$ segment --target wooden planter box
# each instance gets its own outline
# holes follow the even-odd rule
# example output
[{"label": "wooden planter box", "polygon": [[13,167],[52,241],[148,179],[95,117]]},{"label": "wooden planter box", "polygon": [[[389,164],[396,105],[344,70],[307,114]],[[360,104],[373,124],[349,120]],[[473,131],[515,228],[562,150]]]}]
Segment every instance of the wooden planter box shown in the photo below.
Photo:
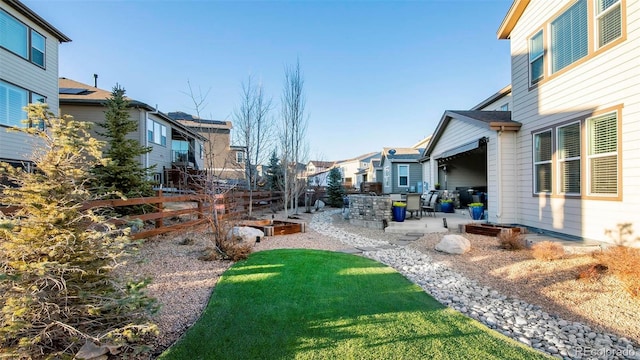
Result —
[{"label": "wooden planter box", "polygon": [[240,225],[252,227],[260,230],[264,232],[265,236],[285,235],[290,234],[301,232],[306,232],[306,223],[300,223],[281,221],[275,220],[271,225],[271,220],[256,220],[254,221],[242,221]]},{"label": "wooden planter box", "polygon": [[517,227],[501,225],[479,224],[467,224],[464,228],[464,232],[472,234],[476,234],[495,237],[502,232],[521,233],[521,228]]}]

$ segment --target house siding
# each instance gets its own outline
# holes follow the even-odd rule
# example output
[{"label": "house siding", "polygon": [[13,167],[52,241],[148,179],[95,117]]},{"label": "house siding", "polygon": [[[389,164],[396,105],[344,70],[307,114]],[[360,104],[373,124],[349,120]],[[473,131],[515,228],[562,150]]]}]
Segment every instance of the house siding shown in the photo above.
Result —
[{"label": "house siding", "polygon": [[[133,108],[129,110],[130,118],[137,121],[139,125],[137,130],[127,134],[127,138],[135,140],[144,146],[148,146],[152,148],[152,152],[140,156],[139,160],[142,165],[146,167],[157,164],[152,173],[162,173],[163,167],[171,168],[171,125],[167,122],[159,117],[142,109]],[[98,135],[98,132],[105,131],[97,124],[105,122],[104,112],[106,108],[98,106],[63,105],[61,107],[61,113],[73,116],[77,121],[85,121],[93,123],[91,131],[92,135],[100,140],[105,141],[105,137]],[[167,127],[167,145],[165,146],[153,143],[148,143],[146,139],[146,117]]]},{"label": "house siding", "polygon": [[[486,125],[471,123],[454,118],[449,121],[440,138],[432,150],[431,157],[434,161],[430,166],[430,170],[427,170],[431,177],[429,182],[432,188],[437,182],[441,185],[441,189],[446,190],[455,190],[457,186],[474,186],[486,184],[487,178],[479,178],[479,169],[473,170],[474,166],[471,164],[466,164],[471,171],[465,174],[460,174],[456,175],[452,172],[451,176],[447,175],[447,183],[445,186],[443,170],[439,169],[436,160],[446,151],[484,137],[488,137],[495,136],[495,131],[490,130]],[[477,184],[469,183],[469,176],[473,176]],[[474,167],[486,166],[486,158],[485,163]]]},{"label": "house siding", "polygon": [[[392,173],[392,188],[391,193],[405,193],[410,191],[412,185],[417,192],[417,183],[422,181],[422,171],[420,163],[410,163],[394,162],[392,165],[393,170]],[[398,165],[409,165],[409,173],[408,186],[399,186]]]},{"label": "house siding", "polygon": [[517,136],[515,132],[499,132],[490,138],[487,149],[488,167],[487,178],[488,196],[488,221],[496,223],[511,224],[516,223],[518,218],[518,206],[517,195],[518,191],[517,162],[516,150],[517,146]]},{"label": "house siding", "polygon": [[[589,54],[586,60],[530,89],[528,82],[527,38],[557,15],[571,1],[544,2],[532,0],[511,33],[513,104],[512,119],[523,124],[515,143],[517,154],[518,212],[516,222],[526,225],[560,232],[589,239],[612,241],[605,234],[606,229],[616,229],[618,224],[631,223],[636,231],[640,231],[640,220],[637,214],[640,196],[640,188],[632,185],[638,182],[640,163],[639,143],[640,139],[640,74],[637,70],[636,61],[640,54],[640,2],[628,0],[622,4],[626,6],[626,40],[594,56]],[[533,196],[532,131],[547,129],[560,123],[616,106],[621,106],[621,133],[622,149],[620,154],[622,167],[620,187],[621,200],[617,201],[555,196]],[[583,148],[582,158],[584,179],[585,152]]]},{"label": "house siding", "polygon": [[[0,2],[1,8],[28,26],[46,37],[46,53],[44,69],[0,47],[0,80],[13,84],[46,97],[49,108],[54,114],[58,116],[58,52],[59,40],[54,36],[10,7],[5,2]],[[20,160],[26,160],[30,159],[33,148],[37,143],[33,137],[14,132],[7,133],[8,126],[0,125],[0,158]]]}]

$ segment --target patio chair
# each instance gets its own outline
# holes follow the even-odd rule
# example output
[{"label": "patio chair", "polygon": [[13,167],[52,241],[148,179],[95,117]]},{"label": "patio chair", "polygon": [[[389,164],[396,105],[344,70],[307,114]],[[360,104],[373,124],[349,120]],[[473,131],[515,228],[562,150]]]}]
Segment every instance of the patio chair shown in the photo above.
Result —
[{"label": "patio chair", "polygon": [[435,216],[435,206],[437,201],[438,195],[437,191],[429,194],[429,198],[422,204],[422,212],[427,214],[427,217],[430,213],[434,218]]},{"label": "patio chair", "polygon": [[410,218],[414,218],[414,212],[416,217],[419,217],[416,215],[420,214],[421,210],[421,195],[416,193],[410,193],[406,195],[406,211],[411,213],[411,214]]}]

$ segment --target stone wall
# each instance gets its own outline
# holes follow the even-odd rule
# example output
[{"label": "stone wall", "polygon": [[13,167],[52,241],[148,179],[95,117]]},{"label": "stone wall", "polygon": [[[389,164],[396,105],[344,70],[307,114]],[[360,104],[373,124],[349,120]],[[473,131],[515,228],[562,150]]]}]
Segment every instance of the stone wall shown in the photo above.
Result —
[{"label": "stone wall", "polygon": [[348,195],[349,196],[349,218],[351,224],[369,228],[384,229],[384,223],[390,222],[392,218],[392,202],[389,196]]}]

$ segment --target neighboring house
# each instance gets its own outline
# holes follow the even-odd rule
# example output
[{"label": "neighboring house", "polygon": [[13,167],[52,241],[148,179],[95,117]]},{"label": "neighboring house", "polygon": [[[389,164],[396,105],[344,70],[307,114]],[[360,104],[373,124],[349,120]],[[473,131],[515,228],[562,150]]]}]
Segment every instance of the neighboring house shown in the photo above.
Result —
[{"label": "neighboring house", "polygon": [[382,152],[380,162],[380,166],[382,169],[382,189],[384,193],[396,193],[419,192],[422,185],[422,167],[418,160],[422,157],[424,149],[404,148],[395,148],[385,147]]},{"label": "neighboring house", "polygon": [[331,170],[332,169],[328,169],[320,172],[315,173],[307,177],[307,185],[311,187],[325,187],[325,189],[328,185],[328,176]]},{"label": "neighboring house", "polygon": [[[170,169],[203,169],[203,147],[206,139],[147,104],[128,98],[130,105],[129,113],[130,117],[138,120],[138,130],[129,134],[129,137],[138,141],[145,146],[151,147],[151,152],[140,156],[140,163],[145,167],[155,166],[153,173],[153,180],[157,183],[172,187],[177,185],[169,182],[175,182],[168,174]],[[97,123],[105,123],[105,109],[106,100],[111,97],[111,92],[67,78],[59,78],[59,100],[61,113],[71,115],[77,120]],[[105,140],[96,133],[102,130],[97,124],[92,131],[97,138]]]},{"label": "neighboring house", "polygon": [[422,149],[426,148],[431,140],[432,136],[430,135],[422,139],[412,146],[411,147],[411,148],[418,149]]},{"label": "neighboring house", "polygon": [[360,184],[362,181],[362,176],[358,179],[358,174],[361,169],[365,168],[370,161],[374,158],[380,156],[380,154],[376,152],[373,152],[365,154],[347,160],[337,161],[335,166],[339,168],[341,172],[343,186],[346,188],[358,189]]},{"label": "neighboring house", "polygon": [[[465,195],[468,190],[480,190],[491,193],[489,187],[496,184],[495,175],[498,170],[496,163],[497,152],[506,146],[514,146],[515,136],[513,132],[520,128],[520,124],[511,120],[511,111],[494,110],[512,106],[511,87],[507,86],[469,110],[449,110],[444,113],[433,134],[430,138],[423,157],[420,161],[423,165],[423,193],[433,189],[438,185],[441,190],[464,192]],[[516,151],[512,148],[505,148],[511,152]],[[461,205],[465,205],[471,201],[466,201]],[[498,148],[500,142],[502,148]]]},{"label": "neighboring house", "polygon": [[637,64],[640,53],[640,1],[622,0],[597,1],[593,0],[562,0],[554,1],[532,0],[515,0],[499,28],[497,38],[510,40],[513,105],[511,119],[523,124],[517,132],[496,129],[503,140],[496,143],[496,152],[491,154],[490,165],[489,220],[502,223],[516,223],[586,239],[619,242],[617,231],[619,226],[632,226],[635,245],[640,245],[638,238],[640,230],[640,189],[637,185],[640,165],[640,69]]},{"label": "neighboring house", "polygon": [[22,123],[27,117],[23,108],[29,103],[47,103],[54,114],[58,114],[58,48],[60,43],[72,41],[70,39],[19,1],[13,0],[0,0],[0,161],[8,162],[16,166],[28,166],[35,139],[25,134],[14,132],[8,133],[7,129],[15,126],[20,127],[29,126]]},{"label": "neighboring house", "polygon": [[231,137],[232,123],[228,121],[202,119],[183,112],[168,112],[169,117],[199,134],[208,140],[203,150],[203,155],[204,163],[203,168],[210,172],[215,176],[221,179],[226,179],[241,180],[246,179],[245,168],[245,159],[246,147],[231,145]]},{"label": "neighboring house", "polygon": [[330,169],[334,166],[335,162],[331,161],[324,161],[312,160],[307,163],[305,172],[307,177],[312,176],[315,174],[323,172],[326,170]]}]

